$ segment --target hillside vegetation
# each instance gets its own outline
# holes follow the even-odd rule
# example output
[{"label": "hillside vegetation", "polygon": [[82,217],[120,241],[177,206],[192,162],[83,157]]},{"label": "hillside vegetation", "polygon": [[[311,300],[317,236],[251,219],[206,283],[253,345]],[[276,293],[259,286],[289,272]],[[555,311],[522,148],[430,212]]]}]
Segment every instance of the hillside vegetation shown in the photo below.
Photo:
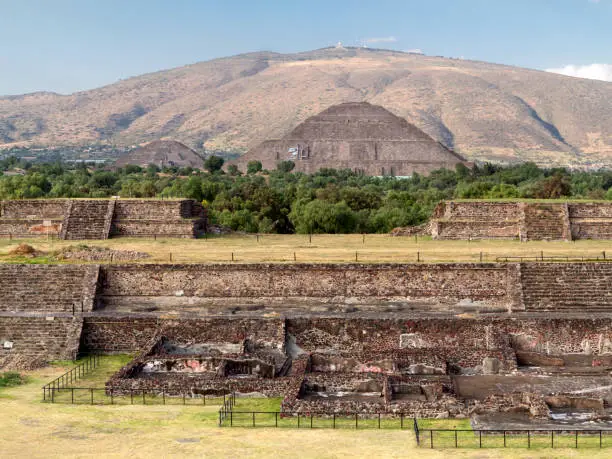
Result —
[{"label": "hillside vegetation", "polygon": [[383,50],[331,48],[295,54],[259,52],[218,59],[128,79],[100,88],[68,95],[37,93],[0,98],[0,146],[50,146],[95,144],[130,145],[162,138],[173,138],[193,148],[243,152],[264,140],[281,137],[302,121],[332,105],[352,101],[366,101],[383,106],[414,124],[439,141],[472,159],[511,161],[530,160],[542,165],[566,165],[595,167],[612,165],[612,83],[574,78],[538,71],[480,62],[426,56]]}]

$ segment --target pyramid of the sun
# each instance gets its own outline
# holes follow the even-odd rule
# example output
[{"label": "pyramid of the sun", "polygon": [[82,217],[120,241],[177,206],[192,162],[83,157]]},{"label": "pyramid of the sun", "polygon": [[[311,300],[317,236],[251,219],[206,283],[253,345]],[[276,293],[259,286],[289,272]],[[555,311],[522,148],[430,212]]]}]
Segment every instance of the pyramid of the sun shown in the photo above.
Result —
[{"label": "pyramid of the sun", "polygon": [[295,171],[311,173],[323,168],[348,169],[376,176],[387,175],[408,176],[414,173],[427,174],[433,170],[441,168],[454,168],[457,163],[469,165],[464,158],[448,149],[418,128],[380,106],[360,102],[335,105],[306,120],[281,139],[265,141],[233,162],[244,172],[248,161],[255,160],[261,161],[265,169],[274,169],[279,161],[288,160],[295,161]]}]

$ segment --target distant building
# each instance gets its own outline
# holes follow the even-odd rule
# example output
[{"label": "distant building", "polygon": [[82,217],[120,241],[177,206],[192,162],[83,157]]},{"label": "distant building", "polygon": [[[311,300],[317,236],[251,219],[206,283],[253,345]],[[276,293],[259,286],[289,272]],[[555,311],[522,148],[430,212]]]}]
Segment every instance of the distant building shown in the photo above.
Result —
[{"label": "distant building", "polygon": [[335,105],[306,120],[281,139],[265,141],[230,164],[235,164],[244,171],[249,160],[260,160],[265,169],[275,169],[279,161],[293,160],[296,165],[295,170],[308,173],[313,173],[322,168],[349,169],[373,176],[409,176],[414,173],[427,174],[433,170],[441,168],[453,168],[459,163],[471,166],[462,156],[448,149],[418,128],[380,106],[360,102]]}]

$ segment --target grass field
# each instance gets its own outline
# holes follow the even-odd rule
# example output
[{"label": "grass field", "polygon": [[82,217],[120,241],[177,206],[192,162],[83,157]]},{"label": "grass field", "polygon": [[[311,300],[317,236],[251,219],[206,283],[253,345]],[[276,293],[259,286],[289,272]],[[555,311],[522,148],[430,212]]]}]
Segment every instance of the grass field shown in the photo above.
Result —
[{"label": "grass field", "polygon": [[[233,261],[238,263],[259,262],[289,263],[298,262],[329,263],[356,262],[376,263],[383,262],[414,262],[418,260],[425,262],[477,262],[481,260],[487,262],[495,261],[498,256],[543,256],[602,257],[605,250],[612,259],[612,241],[598,241],[582,240],[574,242],[556,242],[534,241],[530,242],[485,240],[479,241],[434,241],[429,238],[393,237],[386,235],[354,235],[273,235],[236,235],[215,237],[207,239],[144,239],[124,238],[79,242],[88,246],[105,247],[121,250],[133,250],[149,253],[151,257],[139,262],[180,263],[217,263]],[[62,248],[80,244],[74,241],[62,241],[41,239],[17,240],[0,239],[0,262],[50,263],[48,255],[35,258],[9,256],[9,251],[21,242],[28,243],[43,252],[50,253]]]},{"label": "grass field", "polygon": [[[69,362],[62,362],[43,369],[27,372],[28,382],[20,386],[0,389],[0,456],[4,458],[29,457],[33,458],[76,457],[196,457],[303,458],[420,457],[425,459],[443,457],[463,458],[574,457],[604,458],[610,456],[610,451],[591,448],[574,450],[569,443],[565,449],[512,449],[487,449],[431,450],[425,447],[417,447],[414,434],[411,428],[405,430],[372,428],[355,430],[348,425],[341,429],[310,428],[307,423],[299,429],[252,428],[246,427],[217,427],[218,406],[146,405],[83,405],[41,403],[41,386],[70,368]],[[89,384],[96,385],[127,358],[119,356],[101,366],[100,371],[88,377]],[[237,408],[267,410],[278,406],[280,400],[253,400],[239,399]],[[467,421],[436,421],[422,426],[437,427],[455,425],[464,428]]]}]

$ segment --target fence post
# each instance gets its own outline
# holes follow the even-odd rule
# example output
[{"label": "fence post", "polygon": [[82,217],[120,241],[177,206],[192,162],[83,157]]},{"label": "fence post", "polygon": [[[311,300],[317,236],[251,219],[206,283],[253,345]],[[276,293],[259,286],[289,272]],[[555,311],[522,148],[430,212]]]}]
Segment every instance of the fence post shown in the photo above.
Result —
[{"label": "fence post", "polygon": [[222,412],[223,411],[219,410],[219,424],[220,428],[222,424]]},{"label": "fence post", "polygon": [[554,449],[554,430],[551,430],[551,448]]},{"label": "fence post", "polygon": [[455,428],[455,448],[458,448],[458,432]]},{"label": "fence post", "polygon": [[298,417],[297,422],[298,420],[297,424],[298,430],[300,427],[300,415],[298,412]]},{"label": "fence post", "polygon": [[255,426],[255,413],[253,410],[252,415],[252,422],[254,428]]},{"label": "fence post", "polygon": [[530,448],[530,442],[531,444],[530,439],[530,430],[528,430],[528,448]]},{"label": "fence post", "polygon": [[71,404],[74,404],[74,388],[71,388]]},{"label": "fence post", "polygon": [[53,387],[49,389],[51,389],[51,400],[53,404],[54,402],[54,398],[55,388]]},{"label": "fence post", "polygon": [[132,406],[133,404],[133,389],[130,389],[130,400]]},{"label": "fence post", "polygon": [[333,417],[333,429],[335,429],[336,421],[336,415],[334,412]]},{"label": "fence post", "polygon": [[482,430],[479,430],[479,448],[482,448]]},{"label": "fence post", "polygon": [[433,430],[430,429],[430,448],[432,449],[434,448],[433,435]]},{"label": "fence post", "polygon": [[145,393],[145,389],[143,389],[142,393],[142,397],[143,405],[146,405]]},{"label": "fence post", "polygon": [[162,391],[163,405],[165,405],[165,392],[163,389]]},{"label": "fence post", "polygon": [[575,433],[575,447],[577,450],[578,446],[578,430],[576,430]]},{"label": "fence post", "polygon": [[275,412],[275,427],[278,427],[278,412]]},{"label": "fence post", "polygon": [[233,411],[230,411],[230,427],[233,427]]},{"label": "fence post", "polygon": [[404,425],[404,415],[402,412],[400,415],[400,429],[403,429]]},{"label": "fence post", "polygon": [[506,448],[506,433],[505,429],[503,433],[504,441],[504,448]]},{"label": "fence post", "polygon": [[115,404],[114,403],[113,390],[112,386],[110,389],[110,393],[111,405]]},{"label": "fence post", "polygon": [[355,428],[358,429],[358,413],[355,413]]},{"label": "fence post", "polygon": [[378,427],[380,430],[381,426],[381,415],[382,414],[378,413]]},{"label": "fence post", "polygon": [[91,405],[95,404],[94,403],[94,394],[93,389],[94,388],[90,389],[91,395]]},{"label": "fence post", "polygon": [[602,447],[602,432],[600,429],[599,434],[599,444],[601,450]]}]

